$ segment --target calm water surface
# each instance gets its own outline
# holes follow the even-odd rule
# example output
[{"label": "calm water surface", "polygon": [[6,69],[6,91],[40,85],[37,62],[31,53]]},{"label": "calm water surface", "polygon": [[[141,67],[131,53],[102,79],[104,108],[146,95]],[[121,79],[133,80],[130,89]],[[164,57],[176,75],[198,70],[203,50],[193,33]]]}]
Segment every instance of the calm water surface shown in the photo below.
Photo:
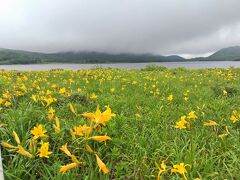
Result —
[{"label": "calm water surface", "polygon": [[154,64],[167,67],[170,68],[184,67],[189,69],[204,68],[220,68],[239,67],[240,69],[240,61],[211,61],[213,62],[206,61],[202,61],[200,62],[167,62],[147,63],[124,63],[104,64],[39,64],[19,65],[0,65],[0,69],[11,70],[40,70],[61,69],[77,70],[82,69],[88,69],[96,67],[108,68],[109,67],[113,68],[128,69],[141,69],[150,64]]}]

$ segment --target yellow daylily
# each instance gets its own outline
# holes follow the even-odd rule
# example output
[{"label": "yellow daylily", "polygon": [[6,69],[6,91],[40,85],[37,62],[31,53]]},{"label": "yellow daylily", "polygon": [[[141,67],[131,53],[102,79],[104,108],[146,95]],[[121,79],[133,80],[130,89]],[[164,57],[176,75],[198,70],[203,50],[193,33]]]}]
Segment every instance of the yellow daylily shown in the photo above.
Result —
[{"label": "yellow daylily", "polygon": [[204,122],[204,124],[202,125],[207,126],[217,126],[218,125],[215,121],[209,120],[209,122]]},{"label": "yellow daylily", "polygon": [[232,115],[231,115],[230,119],[233,123],[237,123],[235,122],[239,121],[240,117],[237,111],[235,110],[233,112],[232,110]]},{"label": "yellow daylily", "polygon": [[10,144],[4,141],[1,141],[1,145],[6,148],[9,149],[16,149],[17,147]]},{"label": "yellow daylily", "polygon": [[104,142],[106,144],[107,139],[108,140],[112,140],[109,136],[103,135],[105,136],[93,136],[87,139],[91,139],[97,141]]},{"label": "yellow daylily", "polygon": [[36,102],[37,100],[37,96],[33,94],[32,93],[31,99]]},{"label": "yellow daylily", "polygon": [[181,116],[181,117],[180,121],[176,122],[176,124],[175,128],[181,129],[185,129],[186,128],[185,124],[187,123],[185,119],[186,119],[186,116]]},{"label": "yellow daylily", "polygon": [[84,125],[80,125],[76,127],[73,128],[72,132],[74,135],[74,136],[78,135],[76,136],[89,136],[92,130],[92,128],[91,127],[86,125],[85,123]]},{"label": "yellow daylily", "polygon": [[174,99],[173,95],[169,95],[167,98],[167,100],[171,103],[173,100]]},{"label": "yellow daylily", "polygon": [[172,169],[171,168],[171,173],[178,173],[182,175],[183,179],[185,179],[186,180],[187,178],[185,174],[186,172],[187,174],[187,171],[185,167],[188,166],[190,167],[192,165],[181,163],[179,164],[174,165]]},{"label": "yellow daylily", "polygon": [[197,117],[197,116],[194,111],[191,111],[188,115],[188,117],[186,118],[191,119],[196,119]]},{"label": "yellow daylily", "polygon": [[80,163],[74,155],[73,156],[69,150],[68,151],[67,143],[65,144],[59,149],[62,150],[67,156],[71,157],[72,161],[73,161],[73,163],[63,166],[60,167],[60,171],[62,174],[71,169],[79,165],[80,165]]},{"label": "yellow daylily", "polygon": [[20,145],[18,143],[18,146],[14,146],[4,141],[2,141],[1,144],[2,146],[8,149],[15,151],[20,154],[30,158],[34,157],[31,155],[33,154],[31,154],[27,151]]},{"label": "yellow daylily", "polygon": [[217,136],[222,139],[228,135],[230,134],[228,128],[226,126],[225,130],[226,128],[226,133],[224,133]]},{"label": "yellow daylily", "polygon": [[20,140],[16,132],[14,130],[13,132],[13,136],[14,140],[18,143],[16,144],[20,144]]},{"label": "yellow daylily", "polygon": [[31,154],[22,147],[23,146],[18,145],[18,151],[15,151],[18,153],[27,157],[32,158],[33,158],[32,154]]},{"label": "yellow daylily", "polygon": [[49,114],[53,114],[57,111],[51,107],[50,107],[48,111]]},{"label": "yellow daylily", "polygon": [[90,99],[95,100],[98,98],[96,94],[94,93],[92,93],[90,97]]},{"label": "yellow daylily", "polygon": [[59,94],[63,94],[66,93],[66,88],[62,88],[59,90]]},{"label": "yellow daylily", "polygon": [[60,167],[60,171],[59,172],[63,174],[67,171],[74,168],[78,166],[78,164],[76,163],[71,163],[67,165],[65,165]]},{"label": "yellow daylily", "polygon": [[70,102],[69,107],[70,111],[74,114],[77,115],[75,110],[72,104]]},{"label": "yellow daylily", "polygon": [[91,147],[87,144],[85,147],[86,151],[90,153],[93,153],[94,152]]},{"label": "yellow daylily", "polygon": [[5,103],[5,107],[7,107],[7,108],[11,106],[11,102],[7,101]]},{"label": "yellow daylily", "polygon": [[50,151],[49,150],[49,142],[43,143],[45,142],[41,141],[41,146],[38,151],[39,152],[39,156],[40,158],[44,157],[49,158],[49,155],[53,153]]},{"label": "yellow daylily", "polygon": [[3,99],[1,97],[0,99],[0,104],[2,104],[3,103]]},{"label": "yellow daylily", "polygon": [[40,137],[46,137],[48,136],[44,134],[47,132],[44,128],[42,124],[41,124],[37,125],[37,126],[32,129],[34,130],[31,130],[31,134],[35,136],[32,138],[37,139]]},{"label": "yellow daylily", "polygon": [[159,171],[158,173],[157,180],[161,180],[160,179],[162,173],[167,171],[166,167],[167,169],[167,167],[165,163],[165,160],[163,160],[160,165],[159,167],[159,165],[156,161],[155,164]]},{"label": "yellow daylily", "polygon": [[67,143],[63,145],[62,146],[60,149],[61,150],[68,156],[71,157],[72,155],[68,149],[67,147]]},{"label": "yellow daylily", "polygon": [[57,132],[57,134],[60,133],[60,122],[58,117],[55,117],[55,124],[53,126],[56,134]]},{"label": "yellow daylily", "polygon": [[99,167],[99,171],[101,171],[105,174],[109,173],[109,171],[107,167],[106,166],[98,156],[96,153],[96,157],[97,163]]},{"label": "yellow daylily", "polygon": [[81,115],[90,119],[90,120],[96,123],[96,125],[101,124],[105,126],[106,126],[106,123],[112,118],[110,117],[114,117],[116,116],[115,114],[111,112],[111,108],[108,106],[104,112],[102,114],[99,108],[99,107],[98,105],[95,113],[84,113]]}]

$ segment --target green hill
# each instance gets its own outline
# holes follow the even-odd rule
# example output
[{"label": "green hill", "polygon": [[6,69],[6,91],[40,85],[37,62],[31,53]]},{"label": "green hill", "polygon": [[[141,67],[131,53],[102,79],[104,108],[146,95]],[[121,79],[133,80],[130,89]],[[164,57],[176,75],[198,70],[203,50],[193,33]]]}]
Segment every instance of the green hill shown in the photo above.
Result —
[{"label": "green hill", "polygon": [[224,48],[216,52],[210,56],[205,59],[208,60],[212,60],[217,61],[215,60],[223,61],[227,61],[240,60],[240,46],[234,46],[232,47]]},{"label": "green hill", "polygon": [[208,57],[201,57],[189,59],[185,59],[182,57],[175,55],[166,56],[149,54],[131,54],[129,53],[115,54],[96,52],[78,51],[80,52],[70,52],[48,53],[42,53],[25,51],[17,50],[4,49],[0,49],[0,64],[33,64],[40,63],[38,64],[45,63],[124,63],[147,62],[171,62],[194,61],[235,61],[240,60],[240,46],[236,46],[232,47],[225,48],[220,50]]},{"label": "green hill", "polygon": [[0,49],[0,64],[23,64],[46,63],[53,63],[51,62],[60,63],[111,63],[142,62],[164,62],[185,61],[185,59],[179,56],[166,56],[147,54],[129,54],[125,53],[119,54],[114,54],[95,52],[65,52],[46,54],[48,53],[41,53],[24,51],[4,49]]}]

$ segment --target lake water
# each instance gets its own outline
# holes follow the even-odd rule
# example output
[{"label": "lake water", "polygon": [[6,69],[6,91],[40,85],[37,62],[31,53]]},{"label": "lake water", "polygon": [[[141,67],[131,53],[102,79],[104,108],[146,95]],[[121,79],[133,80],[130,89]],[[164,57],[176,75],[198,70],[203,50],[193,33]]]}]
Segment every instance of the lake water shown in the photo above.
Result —
[{"label": "lake water", "polygon": [[240,69],[240,61],[211,61],[213,62],[205,61],[200,61],[198,62],[166,62],[146,63],[124,63],[104,64],[39,64],[19,65],[0,65],[0,69],[11,70],[40,70],[61,69],[77,70],[82,69],[88,69],[96,67],[108,68],[109,67],[113,68],[128,69],[141,69],[150,64],[154,64],[167,67],[170,68],[184,67],[189,69],[204,68],[220,68],[239,67]]}]

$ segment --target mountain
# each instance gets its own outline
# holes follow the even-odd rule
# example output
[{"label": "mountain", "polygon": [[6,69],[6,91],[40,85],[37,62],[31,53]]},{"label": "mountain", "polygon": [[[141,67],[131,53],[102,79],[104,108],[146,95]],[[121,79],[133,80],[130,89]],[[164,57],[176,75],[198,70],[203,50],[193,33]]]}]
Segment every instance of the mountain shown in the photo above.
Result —
[{"label": "mountain", "polygon": [[173,60],[177,61],[175,60],[179,61],[183,61],[187,60],[182,57],[177,55],[171,55],[166,57],[169,59]]},{"label": "mountain", "polygon": [[232,47],[224,48],[216,52],[205,59],[205,60],[220,61],[229,61],[240,60],[240,46],[234,46]]},{"label": "mountain", "polygon": [[172,56],[166,56],[147,54],[130,54],[126,53],[118,54],[113,54],[97,52],[86,52],[82,51],[80,52],[70,52],[48,53],[44,53],[32,52],[16,50],[4,49],[0,49],[0,64],[23,64],[46,63],[54,63],[52,62],[59,63],[119,63],[124,62],[122,63],[130,62],[128,63],[135,62],[168,62],[181,61],[185,61],[185,59],[179,56],[174,55]]},{"label": "mountain", "polygon": [[0,64],[24,64],[37,63],[41,63],[42,61],[42,53],[38,53],[25,51],[17,50],[4,49],[0,48]]},{"label": "mountain", "polygon": [[235,61],[240,60],[240,46],[235,46],[233,47],[224,48],[207,57],[201,57],[189,59],[184,59],[183,57],[175,55],[166,56],[149,54],[132,54],[128,53],[114,54],[98,52],[83,51],[75,52],[70,52],[48,53],[43,53],[24,51],[20,50],[2,49],[0,47],[0,64],[33,64],[40,63],[38,64],[45,63],[123,63],[146,62],[170,62],[193,61],[230,61],[234,60]]}]

